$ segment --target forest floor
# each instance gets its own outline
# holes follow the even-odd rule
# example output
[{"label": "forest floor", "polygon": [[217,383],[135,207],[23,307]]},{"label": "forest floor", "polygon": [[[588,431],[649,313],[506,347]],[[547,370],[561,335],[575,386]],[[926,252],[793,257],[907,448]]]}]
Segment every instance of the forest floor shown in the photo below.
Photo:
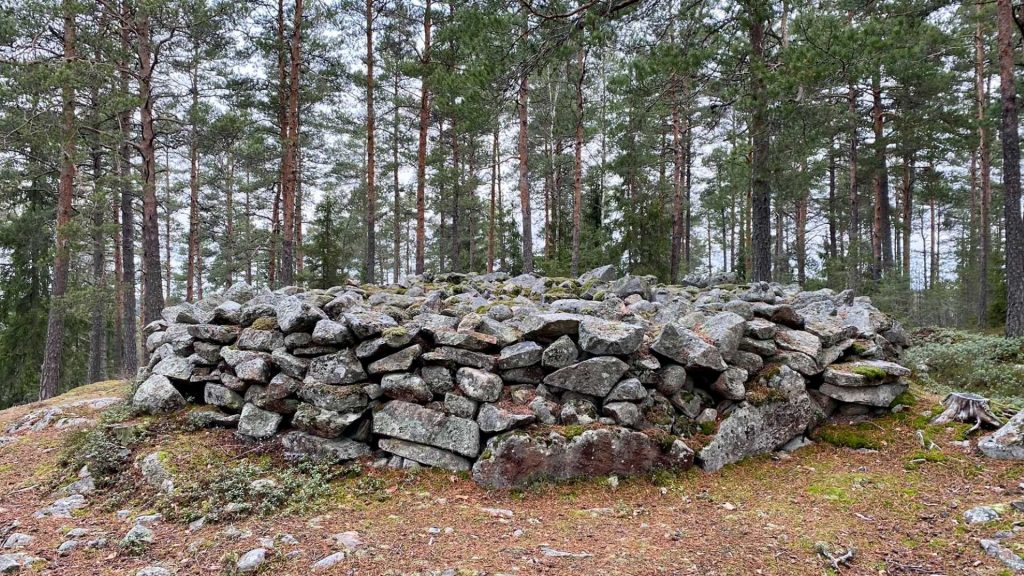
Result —
[{"label": "forest floor", "polygon": [[[1024,464],[983,459],[970,444],[960,442],[964,427],[928,427],[927,420],[939,398],[914,386],[916,404],[907,411],[862,423],[839,422],[825,429],[819,441],[794,453],[752,459],[710,475],[698,470],[617,481],[605,478],[565,485],[545,485],[518,492],[491,492],[476,486],[468,477],[434,470],[400,471],[363,467],[361,472],[324,477],[323,470],[290,474],[278,449],[241,442],[228,430],[188,430],[180,420],[104,416],[82,401],[125,396],[127,384],[108,382],[82,387],[56,399],[0,411],[0,435],[14,423],[57,406],[63,411],[47,426],[0,436],[0,537],[16,532],[34,537],[23,551],[46,560],[25,572],[59,575],[133,575],[144,566],[162,566],[174,574],[231,574],[242,554],[260,546],[270,550],[258,574],[308,574],[312,563],[340,550],[348,556],[323,574],[409,574],[453,570],[450,574],[796,575],[833,573],[816,551],[821,542],[838,549],[856,548],[856,555],[840,574],[919,574],[984,575],[1008,573],[1003,565],[983,553],[977,541],[1024,520],[1011,503],[1023,499]],[[59,488],[73,481],[81,450],[103,450],[90,426],[132,437],[130,464],[87,496],[87,505],[65,518],[32,516],[61,496]],[[252,478],[273,477],[285,489],[274,498],[264,498],[251,514],[213,519],[208,513],[232,498],[244,497]],[[158,450],[175,476],[177,496],[165,497],[143,482],[138,461]],[[98,548],[80,547],[63,556],[56,552],[70,530],[84,528],[108,541]],[[150,525],[152,544],[118,545],[140,514],[164,514]],[[966,525],[963,512],[976,505],[1003,505],[1001,519],[984,525]],[[92,421],[58,429],[55,422],[73,415]],[[1004,541],[1004,546],[1022,553],[1023,533]],[[916,429],[938,446],[924,452]],[[187,524],[204,513],[210,518],[202,527]]]}]

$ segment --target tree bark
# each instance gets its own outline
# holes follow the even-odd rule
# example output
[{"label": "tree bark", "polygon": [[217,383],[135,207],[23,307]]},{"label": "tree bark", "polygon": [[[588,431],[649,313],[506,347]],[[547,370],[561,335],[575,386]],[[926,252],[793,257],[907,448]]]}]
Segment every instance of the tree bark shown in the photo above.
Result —
[{"label": "tree bark", "polygon": [[[92,286],[95,297],[90,313],[90,337],[88,382],[96,382],[104,379],[106,362],[106,287],[105,260],[106,246],[104,228],[107,206],[100,184],[102,165],[102,151],[97,144],[91,151],[93,188],[92,209]],[[98,101],[94,91],[93,102]]]},{"label": "tree bark", "polygon": [[910,276],[911,254],[911,240],[913,205],[913,189],[915,178],[914,158],[911,153],[904,159],[903,168],[903,185],[901,206],[902,234],[902,273],[908,283]]},{"label": "tree bark", "polygon": [[577,60],[578,76],[576,90],[576,124],[575,129],[573,197],[571,275],[575,277],[579,275],[582,195],[583,179],[583,169],[582,152],[584,141],[584,100],[583,87],[585,76],[585,51],[581,46],[577,52]]},{"label": "tree bark", "polygon": [[674,284],[679,282],[679,273],[682,245],[682,200],[683,148],[679,108],[674,77],[670,88],[671,108],[671,119],[674,151],[673,158],[672,193],[673,191],[671,244],[670,259],[670,283]]},{"label": "tree bark", "polygon": [[1018,128],[1018,108],[1014,68],[1014,49],[1015,41],[1013,31],[1016,25],[1011,0],[997,0],[998,24],[998,56],[1000,72],[1000,91],[1002,108],[1001,121],[1001,134],[1003,158],[1003,171],[1006,274],[1007,294],[1006,337],[1024,337],[1024,222],[1021,218],[1020,147]]},{"label": "tree bark", "polygon": [[892,237],[888,175],[886,157],[886,142],[884,136],[884,123],[880,79],[876,73],[872,81],[872,117],[873,123],[876,171],[873,181],[874,187],[874,221],[872,241],[874,264],[872,272],[875,281],[880,280],[883,273],[892,269]]},{"label": "tree bark", "polygon": [[986,123],[987,115],[986,107],[988,95],[985,83],[985,66],[986,60],[983,21],[981,16],[982,4],[978,3],[975,7],[977,18],[975,37],[975,84],[979,141],[977,153],[979,166],[980,194],[978,199],[979,209],[979,229],[980,243],[977,314],[977,318],[979,326],[986,326],[988,317],[989,265],[991,246],[991,229],[990,218],[991,196],[990,164],[991,154]]},{"label": "tree bark", "polygon": [[[61,362],[63,347],[66,306],[64,299],[66,293],[70,262],[68,229],[71,218],[74,181],[76,172],[75,156],[76,152],[75,95],[74,82],[66,78],[62,87],[61,165],[58,186],[58,198],[56,214],[55,244],[53,281],[48,315],[46,341],[40,376],[39,399],[44,400],[55,396],[59,391]],[[76,27],[73,3],[69,0],[64,0],[62,4],[63,16],[63,58],[66,69],[69,73],[76,59]]]},{"label": "tree bark", "polygon": [[753,105],[750,123],[750,129],[752,141],[752,157],[751,166],[753,213],[752,218],[752,235],[753,281],[772,281],[771,262],[771,202],[768,175],[769,136],[767,121],[768,94],[763,76],[765,64],[764,59],[764,42],[766,14],[766,6],[759,0],[754,0],[749,7],[749,36],[751,52],[751,94]]},{"label": "tree bark", "polygon": [[493,135],[492,154],[491,186],[490,191],[489,220],[488,233],[487,272],[491,274],[494,270],[495,251],[496,205],[497,170],[499,162],[499,129],[496,124]]},{"label": "tree bark", "polygon": [[286,115],[287,133],[285,144],[285,170],[281,201],[283,218],[282,227],[281,264],[281,283],[287,286],[294,284],[295,262],[295,223],[296,191],[298,178],[297,166],[299,88],[301,65],[301,30],[303,14],[303,0],[295,0],[292,35],[289,46],[290,56],[290,64],[288,76],[287,111]]},{"label": "tree bark", "polygon": [[860,206],[858,182],[858,144],[856,108],[857,92],[851,79],[849,84],[847,97],[848,113],[848,120],[850,124],[849,163],[849,184],[850,188],[849,197],[850,206],[849,227],[849,245],[848,249],[849,261],[847,265],[849,277],[848,282],[848,287],[857,290],[860,285],[860,238]]},{"label": "tree bark", "polygon": [[[199,232],[200,228],[199,215],[199,178],[198,174],[199,160],[197,132],[198,128],[195,124],[199,104],[198,79],[198,71],[192,70],[190,74],[190,87],[192,124],[188,142],[189,150],[190,174],[189,178],[190,196],[188,246],[188,255],[186,277],[186,301],[191,302],[195,300],[194,288],[196,280],[196,267],[199,256]],[[193,54],[193,58],[197,58],[197,54]]]},{"label": "tree bark", "polygon": [[371,284],[375,282],[376,250],[375,242],[376,212],[375,165],[375,123],[374,100],[374,59],[373,36],[373,0],[366,0],[365,5],[366,45],[366,136],[367,158],[366,173],[367,195],[367,211],[366,215],[367,227],[367,240],[364,267],[365,276],[363,281]]},{"label": "tree bark", "polygon": [[144,290],[143,321],[145,325],[159,319],[164,303],[161,281],[159,229],[157,218],[155,135],[153,110],[154,98],[152,91],[153,67],[152,42],[149,17],[145,4],[139,4],[136,15],[136,30],[140,68],[139,80],[140,102],[140,116],[142,127],[142,135],[139,146],[142,158],[141,170],[143,189],[143,219],[142,223],[143,245],[143,268]]},{"label": "tree bark", "polygon": [[[120,190],[121,251],[120,255],[121,269],[121,297],[123,302],[122,353],[120,360],[121,374],[127,376],[134,375],[138,366],[136,302],[135,229],[134,192],[130,177],[131,171],[131,142],[133,107],[128,106],[119,111],[118,118],[120,133],[120,144],[118,152],[118,175]],[[122,0],[121,13],[120,41],[122,53],[126,55],[130,52],[130,31],[129,24],[131,17],[129,0]],[[129,87],[129,74],[127,61],[122,60],[119,64],[119,79],[121,92],[128,95]]]},{"label": "tree bark", "polygon": [[393,218],[393,252],[394,256],[393,267],[393,281],[397,284],[401,271],[401,224],[402,220],[401,207],[401,193],[399,179],[399,141],[400,119],[399,85],[400,75],[394,73],[393,86],[393,96],[394,102],[392,148],[392,168],[394,195]]},{"label": "tree bark", "polygon": [[422,274],[425,270],[425,201],[427,138],[429,128],[430,112],[429,74],[431,51],[431,0],[426,0],[426,4],[423,18],[424,44],[422,61],[423,73],[421,81],[419,138],[418,147],[417,174],[416,209],[416,257],[415,270],[416,274]]},{"label": "tree bark", "polygon": [[532,225],[532,212],[530,206],[530,195],[528,177],[528,98],[529,86],[527,73],[523,71],[520,81],[517,104],[519,117],[518,151],[519,159],[519,191],[522,219],[522,248],[523,272],[532,273],[534,269],[533,258]]}]

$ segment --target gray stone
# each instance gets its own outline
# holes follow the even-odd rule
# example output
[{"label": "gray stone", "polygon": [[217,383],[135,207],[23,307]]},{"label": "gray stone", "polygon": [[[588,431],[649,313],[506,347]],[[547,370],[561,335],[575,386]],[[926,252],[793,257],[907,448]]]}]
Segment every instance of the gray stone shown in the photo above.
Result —
[{"label": "gray stone", "polygon": [[544,342],[551,342],[563,336],[574,336],[578,335],[579,324],[585,317],[577,314],[559,313],[545,313],[543,314],[533,314],[525,318],[520,325],[523,332],[523,339]]},{"label": "gray stone", "polygon": [[774,338],[778,328],[775,324],[765,319],[755,318],[746,322],[745,329],[746,336],[756,339],[765,340],[770,340]]},{"label": "gray stone", "polygon": [[744,336],[746,322],[743,317],[732,312],[722,312],[712,316],[702,323],[696,331],[703,336],[710,339],[718,349],[724,359],[729,360],[738,349],[740,341]]},{"label": "gray stone", "polygon": [[422,353],[422,349],[418,343],[403,349],[395,353],[380,359],[372,363],[368,367],[369,374],[381,374],[389,372],[400,372],[409,370]]},{"label": "gray stone", "polygon": [[268,330],[255,329],[250,327],[242,330],[238,338],[237,347],[242,350],[253,350],[267,352],[271,352],[276,349],[284,347],[284,334],[277,330],[272,329]]},{"label": "gray stone", "polygon": [[762,357],[754,353],[738,350],[733,355],[730,361],[731,365],[745,370],[749,373],[755,373],[761,370],[764,365],[764,361]]},{"label": "gray stone", "polygon": [[620,381],[605,398],[605,402],[624,401],[643,401],[648,395],[646,390],[638,379],[634,378],[630,378]]},{"label": "gray stone", "polygon": [[813,411],[803,378],[793,370],[783,366],[776,375],[771,378],[767,385],[771,392],[768,401],[756,405],[750,402],[743,402],[722,421],[712,441],[700,451],[699,458],[703,469],[713,471],[750,456],[774,451],[804,431],[811,422]]},{"label": "gray stone", "polygon": [[273,436],[276,432],[282,420],[282,415],[267,411],[260,408],[251,403],[246,403],[243,407],[238,425],[238,433],[242,435],[258,439],[265,439]]},{"label": "gray stone", "polygon": [[616,268],[613,264],[608,264],[591,270],[581,275],[578,279],[580,284],[586,284],[589,282],[609,282],[614,280],[619,276]]},{"label": "gray stone", "polygon": [[483,402],[495,402],[500,398],[503,387],[502,379],[498,375],[473,368],[463,367],[458,370],[456,378],[459,388],[468,398]]},{"label": "gray stone", "polygon": [[739,350],[758,355],[766,358],[774,356],[778,353],[778,348],[773,340],[762,340],[751,338],[743,338],[740,343]]},{"label": "gray stone", "polygon": [[460,366],[466,366],[488,371],[493,371],[496,364],[495,356],[453,347],[443,346],[422,355],[421,358],[426,362],[452,364]]},{"label": "gray stone", "polygon": [[643,328],[622,322],[610,321],[590,317],[586,317],[579,323],[579,339],[580,347],[586,352],[597,355],[627,355],[637,351],[643,341]]},{"label": "gray stone", "polygon": [[250,550],[241,556],[236,563],[236,569],[241,573],[245,573],[256,572],[266,562],[268,550],[264,548],[259,548]]},{"label": "gray stone", "polygon": [[24,568],[30,568],[34,565],[43,563],[44,559],[20,552],[5,554],[0,555],[0,574],[11,574],[20,572]]},{"label": "gray stone", "polygon": [[746,391],[745,384],[749,374],[744,369],[732,367],[723,372],[711,385],[711,390],[723,398],[730,400],[740,400],[744,399]]},{"label": "gray stone", "polygon": [[259,356],[240,363],[234,367],[235,375],[243,380],[250,382],[265,383],[269,381],[271,370],[271,364],[269,358],[265,356]]},{"label": "gray stone", "polygon": [[694,367],[705,368],[718,371],[724,371],[727,367],[719,350],[713,345],[702,339],[699,335],[677,323],[670,323],[665,326],[651,349],[662,355],[688,367]]},{"label": "gray stone", "polygon": [[978,444],[979,449],[986,457],[1004,460],[1024,460],[1024,409],[1012,417],[1008,422],[995,432],[981,439]]},{"label": "gray stone", "polygon": [[996,509],[990,506],[978,506],[969,509],[963,513],[963,517],[966,523],[970,525],[987,523],[995,521],[999,519],[1000,515]]},{"label": "gray stone", "polygon": [[170,382],[165,376],[154,374],[145,380],[139,387],[133,397],[132,404],[135,409],[150,414],[168,413],[186,406],[186,400],[182,395]]},{"label": "gray stone", "polygon": [[338,564],[345,560],[346,556],[345,552],[336,552],[321,559],[312,564],[311,568],[315,571],[320,571],[327,570],[334,567]]},{"label": "gray stone", "polygon": [[321,384],[340,385],[356,383],[366,379],[367,375],[360,361],[351,349],[346,349],[336,353],[312,359],[306,372],[304,383],[309,384]]},{"label": "gray stone", "polygon": [[640,409],[636,404],[629,402],[607,402],[602,409],[602,413],[614,419],[617,424],[630,428],[639,428],[643,418]]},{"label": "gray stone", "polygon": [[178,380],[189,380],[192,373],[192,364],[185,358],[172,355],[165,357],[156,364],[152,369],[153,374],[159,375]]},{"label": "gray stone", "polygon": [[659,371],[655,382],[657,391],[667,397],[670,397],[688,386],[687,374],[685,368],[676,364],[669,364]]},{"label": "gray stone", "polygon": [[143,568],[136,572],[135,576],[173,576],[173,573],[169,570],[165,568],[156,566],[149,566]]},{"label": "gray stone", "polygon": [[559,406],[553,402],[544,399],[543,397],[537,396],[530,401],[528,406],[538,422],[547,425],[552,425],[557,423],[558,419],[554,414],[559,410]]},{"label": "gray stone", "polygon": [[819,338],[808,332],[798,330],[784,329],[777,330],[774,340],[780,348],[803,353],[812,358],[817,358],[821,351],[821,342]]},{"label": "gray stone", "polygon": [[143,525],[135,524],[125,535],[121,541],[121,547],[128,547],[142,543],[146,544],[154,542],[154,536],[152,530]]},{"label": "gray stone", "polygon": [[477,328],[477,332],[494,338],[496,342],[499,346],[507,346],[519,341],[522,337],[521,331],[500,321],[494,319],[489,316],[485,316],[481,320],[480,324]]},{"label": "gray stone", "polygon": [[805,376],[815,376],[821,373],[822,369],[817,363],[815,359],[803,353],[794,351],[780,351],[770,358],[768,362],[782,364],[796,371]]},{"label": "gray stone", "polygon": [[188,326],[187,331],[189,335],[197,340],[212,342],[224,345],[228,345],[234,342],[237,338],[239,334],[239,328],[236,326],[231,326],[207,324],[200,324]]},{"label": "gray stone", "polygon": [[205,403],[216,406],[231,412],[236,412],[242,409],[244,402],[242,395],[223,386],[213,383],[206,383],[204,390],[204,399]]},{"label": "gray stone", "polygon": [[479,410],[476,420],[482,432],[489,433],[498,433],[507,431],[512,429],[526,426],[532,423],[536,417],[531,413],[516,413],[493,404],[488,403],[482,405]]},{"label": "gray stone", "polygon": [[379,447],[386,452],[429,466],[458,472],[469,471],[472,465],[468,459],[448,451],[429,446],[392,438],[380,439]]},{"label": "gray stone", "polygon": [[590,429],[570,439],[557,434],[534,437],[524,432],[516,431],[497,436],[489,441],[487,447],[487,458],[482,458],[473,465],[473,479],[484,487],[505,489],[526,486],[535,482],[547,480],[560,481],[599,476],[614,475],[622,477],[645,474],[656,470],[669,468],[686,469],[692,464],[693,453],[678,439],[664,451],[656,439],[641,432],[621,428]]},{"label": "gray stone", "polygon": [[254,298],[260,291],[260,290],[253,287],[244,281],[234,283],[223,291],[222,295],[225,299],[237,302],[241,304],[245,304]]},{"label": "gray stone", "polygon": [[190,426],[196,429],[202,429],[219,427],[224,428],[232,428],[237,427],[237,423],[240,417],[238,414],[227,415],[215,410],[201,410],[188,413],[187,418]]},{"label": "gray stone", "polygon": [[497,338],[482,333],[470,331],[438,330],[433,333],[434,343],[439,346],[451,346],[468,350],[483,351],[493,347],[497,345]]},{"label": "gray stone", "polygon": [[354,341],[353,337],[347,326],[343,323],[324,318],[319,320],[314,327],[310,340],[312,344],[324,346],[350,346]]},{"label": "gray stone", "polygon": [[507,383],[540,384],[545,376],[543,369],[539,366],[529,366],[531,367],[518,368],[502,371],[500,375],[503,380]]},{"label": "gray stone", "polygon": [[629,366],[620,359],[610,356],[602,356],[589,359],[568,367],[560,369],[548,375],[544,380],[545,385],[599,397],[605,397],[628,370]]},{"label": "gray stone", "polygon": [[285,349],[282,348],[272,351],[271,361],[281,372],[293,378],[300,379],[304,379],[310,363],[309,359],[297,357],[289,353]]},{"label": "gray stone", "polygon": [[348,326],[358,339],[364,340],[381,335],[387,329],[399,326],[393,317],[383,313],[374,311],[354,311],[348,312],[343,315]]},{"label": "gray stone", "polygon": [[559,419],[563,424],[576,425],[588,425],[594,422],[597,418],[597,408],[593,402],[580,398],[571,398],[564,401],[559,414]]},{"label": "gray stone", "polygon": [[420,377],[413,374],[403,373],[388,374],[383,377],[381,383],[384,394],[389,398],[422,404],[430,401],[433,397],[432,391]]},{"label": "gray stone", "polygon": [[371,452],[370,446],[347,438],[331,439],[323,438],[299,431],[291,431],[281,436],[281,441],[287,456],[294,458],[299,457],[309,457],[330,459],[336,461],[345,461],[368,456]]},{"label": "gray stone", "polygon": [[525,341],[503,348],[500,353],[498,359],[498,368],[504,370],[532,366],[538,364],[541,360],[544,348],[535,342],[529,341]]},{"label": "gray stone", "polygon": [[547,368],[552,368],[556,369],[568,367],[576,362],[579,356],[579,352],[573,340],[567,336],[561,336],[545,349],[542,355],[542,365]]},{"label": "gray stone", "polygon": [[21,549],[27,547],[36,538],[27,534],[15,532],[10,534],[4,541],[2,545],[2,549]]},{"label": "gray stone", "polygon": [[651,277],[641,276],[633,276],[629,274],[611,282],[607,288],[607,292],[614,294],[620,298],[626,298],[632,295],[638,295],[648,300],[650,296],[650,289],[652,284]]},{"label": "gray stone", "polygon": [[819,388],[819,392],[824,395],[843,402],[878,407],[887,407],[901,394],[907,390],[907,384],[902,382],[883,384],[875,386],[854,388],[837,386],[826,383]]},{"label": "gray stone", "polygon": [[327,317],[323,311],[295,296],[288,296],[278,301],[275,307],[276,316],[280,330],[286,334],[296,332],[310,332],[320,320]]},{"label": "gray stone", "polygon": [[341,413],[330,410],[323,409],[308,403],[300,403],[293,417],[292,424],[295,428],[323,438],[337,438],[343,435],[346,429],[360,418],[362,413],[357,411]]},{"label": "gray stone", "polygon": [[480,434],[479,428],[474,421],[449,415],[411,403],[395,400],[384,405],[374,412],[372,429],[373,433],[445,449],[464,456],[474,458],[479,454]]},{"label": "gray stone", "polygon": [[420,375],[434,395],[441,396],[454,389],[454,380],[450,370],[444,366],[432,365],[434,366],[423,366],[420,371]]},{"label": "gray stone", "polygon": [[454,416],[470,419],[475,419],[478,402],[464,396],[449,392],[445,394],[444,408],[446,412]]},{"label": "gray stone", "polygon": [[1024,571],[1024,560],[1019,556],[1009,549],[1005,547],[996,540],[990,539],[980,539],[979,543],[983,550],[990,556],[998,560],[1015,572],[1019,572]]},{"label": "gray stone", "polygon": [[298,392],[298,396],[303,400],[323,409],[339,412],[346,412],[361,411],[368,406],[369,400],[361,385],[349,385],[339,386],[327,384],[308,384],[304,383]]}]

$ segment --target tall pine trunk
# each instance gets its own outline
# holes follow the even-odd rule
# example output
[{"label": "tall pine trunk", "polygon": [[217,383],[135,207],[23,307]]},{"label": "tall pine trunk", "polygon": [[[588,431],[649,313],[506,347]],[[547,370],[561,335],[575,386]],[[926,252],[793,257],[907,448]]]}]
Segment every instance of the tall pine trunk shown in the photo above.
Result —
[{"label": "tall pine trunk", "polygon": [[1005,330],[1007,337],[1024,337],[1024,222],[1021,218],[1020,145],[1018,127],[1018,107],[1014,71],[1015,21],[1011,0],[997,0],[998,24],[998,56],[1000,72],[1000,91],[1002,108],[1001,123],[1001,141],[1003,156],[1003,172],[1007,301],[1006,325]]},{"label": "tall pine trunk", "polygon": [[767,7],[759,0],[753,0],[749,7],[749,37],[751,53],[751,95],[753,103],[750,125],[752,144],[751,176],[752,180],[752,231],[753,281],[772,281],[771,263],[771,202],[768,175],[769,136],[767,119],[768,95],[763,75],[765,71],[764,44],[766,13]]},{"label": "tall pine trunk", "polygon": [[874,193],[874,222],[872,240],[873,262],[872,274],[875,281],[880,280],[884,271],[889,271],[892,267],[892,237],[888,178],[886,156],[886,143],[884,137],[884,123],[880,79],[876,73],[872,81],[872,119],[874,135],[875,158]]},{"label": "tall pine trunk", "polygon": [[364,267],[364,282],[375,283],[376,252],[375,239],[376,215],[375,156],[375,122],[374,99],[374,59],[373,36],[373,0],[365,0],[366,52],[366,151],[367,157],[366,168],[367,202],[366,212],[367,234]]},{"label": "tall pine trunk", "polygon": [[416,223],[416,255],[415,270],[416,274],[422,274],[425,270],[425,202],[427,139],[430,119],[429,74],[431,47],[431,0],[426,0],[423,19],[424,41],[423,55],[421,63],[423,71],[421,82],[419,138],[417,160]]},{"label": "tall pine trunk", "polygon": [[495,248],[495,233],[496,225],[495,216],[496,212],[497,172],[499,161],[499,129],[496,124],[493,135],[492,154],[492,162],[489,213],[487,258],[487,272],[491,274],[494,270]]},{"label": "tall pine trunk", "polygon": [[518,182],[522,220],[522,248],[523,272],[531,274],[534,270],[533,258],[532,217],[528,176],[528,100],[529,86],[527,73],[523,71],[520,81],[517,103],[519,119],[518,151],[519,159],[519,178]]},{"label": "tall pine trunk", "polygon": [[283,220],[282,224],[281,267],[281,284],[290,285],[294,283],[295,265],[295,215],[298,174],[297,149],[298,145],[299,78],[301,67],[301,30],[303,14],[303,0],[295,0],[293,27],[290,43],[290,65],[288,77],[287,104],[288,108],[285,116],[287,127],[287,137],[285,143],[285,169],[281,200]]},{"label": "tall pine trunk", "polygon": [[979,142],[977,153],[979,164],[980,196],[978,200],[979,208],[979,229],[980,243],[977,314],[978,325],[985,326],[988,318],[989,266],[991,247],[990,215],[991,199],[991,186],[990,171],[991,155],[986,123],[987,115],[986,105],[988,97],[985,81],[985,67],[986,61],[983,23],[981,15],[982,6],[979,2],[975,7],[977,18],[975,38],[975,84]]},{"label": "tall pine trunk", "polygon": [[[41,369],[39,396],[41,401],[55,396],[59,389],[61,360],[63,347],[66,306],[64,299],[67,288],[70,261],[68,228],[71,220],[73,190],[76,171],[75,156],[76,150],[75,93],[73,77],[64,79],[62,89],[62,107],[61,156],[56,215],[55,244],[53,279],[47,325],[46,341]],[[70,72],[76,59],[76,28],[73,4],[70,0],[62,2],[63,18],[63,56],[65,68]]]},{"label": "tall pine trunk", "polygon": [[[121,269],[121,296],[123,304],[122,345],[122,354],[120,360],[121,375],[135,375],[138,365],[136,302],[135,227],[134,192],[131,180],[132,127],[133,107],[127,106],[118,112],[118,123],[120,131],[120,140],[118,152],[118,175],[120,194],[121,251],[120,255]],[[131,17],[129,0],[122,0],[121,11],[120,44],[123,55],[130,54],[130,31],[129,24]],[[119,82],[121,92],[127,95],[130,87],[128,64],[123,59],[119,64],[120,74]]]},{"label": "tall pine trunk", "polygon": [[141,168],[143,191],[143,217],[142,224],[143,246],[143,282],[144,286],[143,323],[147,324],[160,318],[160,314],[164,304],[163,288],[161,282],[159,228],[157,216],[156,179],[157,167],[155,147],[155,134],[153,109],[154,99],[152,87],[153,71],[152,42],[149,17],[144,4],[138,7],[136,29],[140,67],[139,81],[140,101],[140,116],[142,127],[142,135],[139,146],[142,158]]},{"label": "tall pine trunk", "polygon": [[[199,104],[198,75],[198,70],[191,70],[190,77],[191,113],[192,123],[188,141],[190,170],[189,180],[190,196],[188,245],[188,256],[186,276],[186,301],[191,302],[195,299],[194,289],[196,281],[196,274],[197,260],[201,257],[199,253],[199,177],[198,128],[195,124]],[[194,58],[198,57],[193,53]]]},{"label": "tall pine trunk", "polygon": [[582,152],[584,141],[584,100],[583,87],[585,76],[585,51],[582,47],[577,50],[577,62],[578,74],[576,90],[576,118],[574,152],[573,203],[572,216],[572,239],[571,276],[578,276],[579,272],[581,224],[581,215],[583,176]]},{"label": "tall pine trunk", "polygon": [[848,233],[849,237],[849,245],[848,250],[849,260],[847,264],[848,274],[848,287],[856,290],[860,284],[860,238],[860,203],[858,181],[858,142],[856,108],[857,92],[851,79],[849,84],[847,97],[848,113],[848,120],[850,124],[849,163],[849,197],[850,209]]}]

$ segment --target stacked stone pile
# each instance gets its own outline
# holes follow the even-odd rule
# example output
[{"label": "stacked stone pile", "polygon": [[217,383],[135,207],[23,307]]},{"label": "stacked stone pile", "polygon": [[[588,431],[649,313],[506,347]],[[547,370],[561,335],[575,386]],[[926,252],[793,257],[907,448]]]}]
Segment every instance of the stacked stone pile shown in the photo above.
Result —
[{"label": "stacked stone pile", "polygon": [[475,479],[488,487],[516,486],[538,480],[609,474],[626,475],[698,463],[709,471],[751,455],[777,449],[807,433],[834,412],[863,414],[886,409],[907,386],[901,380],[909,371],[895,362],[907,339],[901,327],[853,292],[801,292],[798,287],[763,283],[706,287],[658,285],[652,277],[620,276],[608,265],[575,279],[450,274],[412,279],[387,287],[348,285],[319,291],[288,287],[273,292],[236,284],[219,296],[166,308],[161,319],[144,328],[151,359],[133,400],[138,409],[154,413],[172,411],[194,402],[217,408],[189,413],[198,425],[235,427],[240,436],[263,440],[278,436],[287,452],[346,460],[375,455],[395,466],[425,465],[472,472]]}]

